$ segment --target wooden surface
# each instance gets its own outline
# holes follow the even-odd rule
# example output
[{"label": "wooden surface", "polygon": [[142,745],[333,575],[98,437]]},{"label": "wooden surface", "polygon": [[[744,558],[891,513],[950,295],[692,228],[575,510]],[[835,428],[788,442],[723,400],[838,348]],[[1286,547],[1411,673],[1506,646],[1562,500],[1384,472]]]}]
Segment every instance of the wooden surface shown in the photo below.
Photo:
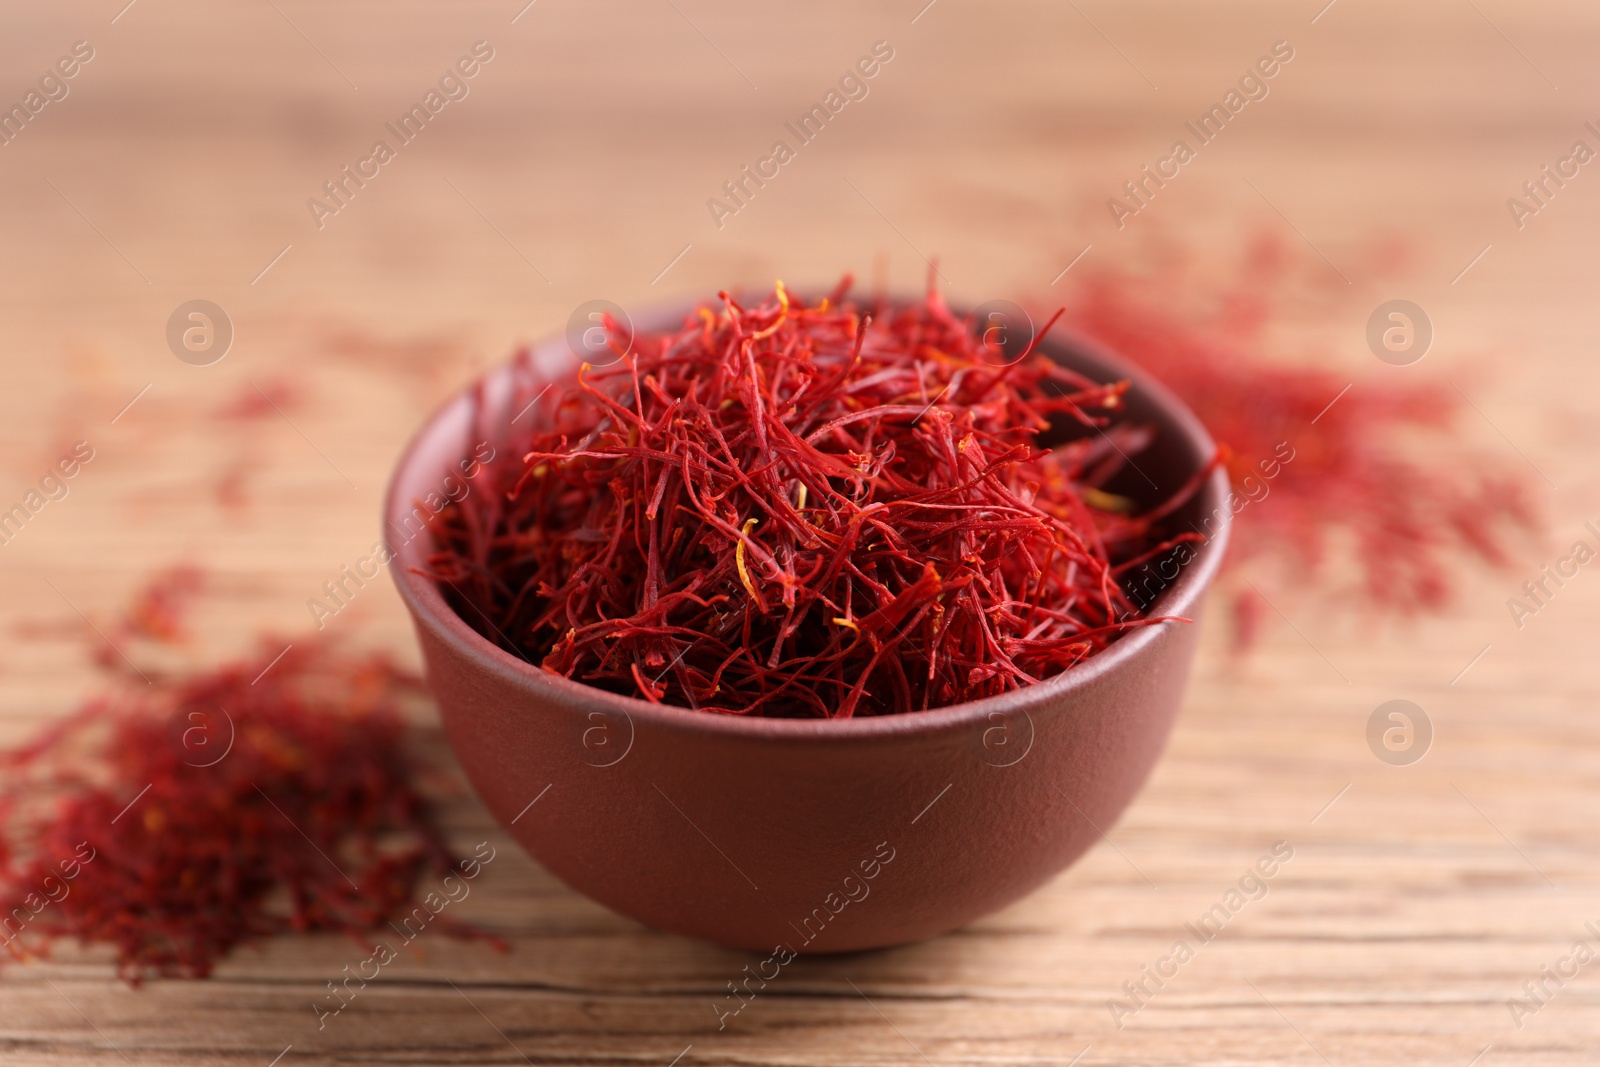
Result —
[{"label": "wooden surface", "polygon": [[[1306,243],[1346,278],[1285,329],[1321,340],[1328,363],[1358,380],[1378,370],[1361,332],[1375,304],[1402,295],[1427,307],[1439,336],[1418,372],[1476,384],[1459,441],[1518,461],[1545,494],[1551,532],[1500,574],[1467,568],[1451,615],[1408,625],[1296,593],[1243,660],[1213,626],[1168,756],[1109,839],[1044,890],[967,930],[892,952],[798,962],[720,1033],[712,1005],[751,958],[644,929],[572,894],[516,851],[467,794],[448,805],[452,837],[501,850],[461,914],[510,938],[510,954],[438,940],[398,962],[320,1033],[311,1005],[356,953],[341,939],[282,940],[230,958],[211,982],[120,986],[101,953],[0,970],[0,1059],[9,1064],[530,1063],[1039,1064],[1579,1064],[1600,1055],[1600,961],[1582,970],[1518,1027],[1506,1005],[1600,921],[1597,637],[1600,575],[1586,569],[1518,631],[1504,602],[1600,516],[1593,285],[1600,179],[1588,166],[1518,231],[1504,202],[1600,119],[1600,18],[1591,4],[1337,2],[1068,4],[731,5],[702,0],[422,4],[90,0],[8,7],[0,17],[0,102],[19,98],[78,39],[97,54],[0,156],[1,506],[9,508],[76,439],[93,443],[96,459],[0,553],[0,740],[16,740],[97,688],[83,617],[105,620],[154,567],[192,559],[212,574],[187,660],[202,663],[248,646],[257,630],[304,631],[307,597],[372,544],[387,467],[424,413],[514,344],[559,330],[575,305],[600,296],[640,309],[735,284],[824,283],[845,267],[914,289],[935,252],[954,296],[1048,298],[1051,280],[1088,244],[1084,267],[1147,264],[1174,248],[1219,271],[1263,228]],[[1281,38],[1297,51],[1270,88],[1123,230],[1104,204]],[[704,204],[881,39],[896,55],[837,120],[719,230]],[[481,38],[496,56],[420,136],[318,231],[305,204]],[[1279,840],[1294,854],[1254,901],[1120,1028],[1107,1006]],[[162,338],[172,309],[199,296],[225,307],[238,332],[228,357],[209,368],[179,363]],[[1420,763],[1389,767],[1367,748],[1367,717],[1392,697],[1425,707],[1437,735]],[[330,626],[413,655],[408,627],[392,590],[372,584]],[[281,415],[231,422],[215,412],[255,387],[293,389]],[[1403,275],[1366,266],[1391,238],[1410,250]]]}]

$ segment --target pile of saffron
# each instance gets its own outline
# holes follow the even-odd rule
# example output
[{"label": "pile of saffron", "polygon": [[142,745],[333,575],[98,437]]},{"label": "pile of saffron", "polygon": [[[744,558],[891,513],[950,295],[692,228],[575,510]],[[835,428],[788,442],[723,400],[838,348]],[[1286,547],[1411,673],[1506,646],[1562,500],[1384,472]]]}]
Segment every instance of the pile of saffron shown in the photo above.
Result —
[{"label": "pile of saffron", "polygon": [[92,701],[27,746],[0,755],[0,939],[16,958],[44,955],[60,939],[114,946],[119,974],[132,984],[149,975],[203,977],[236,945],[286,932],[336,931],[358,939],[408,912],[418,880],[427,870],[446,871],[455,861],[436,829],[418,785],[419,769],[406,752],[401,708],[421,685],[382,656],[356,655],[306,640],[273,661],[281,645],[266,648],[257,657],[192,676],[135,681],[117,694]]},{"label": "pile of saffron", "polygon": [[[854,305],[847,278],[831,295],[808,307],[782,288],[749,307],[722,292],[674,333],[630,338],[610,323],[614,361],[551,384],[536,374],[526,353],[514,364],[513,431],[499,458],[473,473],[473,490],[435,516],[429,570],[462,618],[498,645],[555,674],[649,701],[726,714],[829,718],[912,712],[995,695],[1062,673],[1135,627],[1172,621],[1143,614],[1118,584],[1121,570],[1200,535],[1165,538],[1162,525],[1199,485],[1199,478],[1143,505],[1105,488],[1152,434],[1119,418],[1127,382],[1094,382],[1033,351],[1043,330],[1019,353],[986,343],[972,321],[952,313],[937,292],[910,306]],[[480,424],[480,433],[500,441],[503,430]]]}]

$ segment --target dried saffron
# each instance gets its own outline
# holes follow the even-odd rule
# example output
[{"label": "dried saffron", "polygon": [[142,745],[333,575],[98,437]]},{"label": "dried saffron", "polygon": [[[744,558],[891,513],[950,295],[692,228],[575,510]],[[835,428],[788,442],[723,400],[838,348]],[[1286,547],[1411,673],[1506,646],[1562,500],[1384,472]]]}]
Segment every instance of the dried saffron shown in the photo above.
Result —
[{"label": "dried saffron", "polygon": [[188,635],[186,616],[195,598],[205,588],[205,573],[193,565],[181,564],[166,569],[153,576],[136,594],[115,627],[117,633],[165,644],[181,643]]},{"label": "dried saffron", "polygon": [[244,421],[280,417],[284,411],[293,409],[302,398],[302,388],[288,378],[274,378],[259,382],[249,382],[236,390],[233,396],[215,410],[212,417],[222,421]]},{"label": "dried saffron", "polygon": [[[289,931],[339,931],[362,941],[408,910],[421,874],[449,869],[454,859],[436,830],[417,784],[418,768],[405,752],[401,707],[420,683],[381,656],[346,655],[315,641],[300,641],[280,655],[281,643],[252,659],[186,678],[163,678],[90,703],[27,747],[0,754],[0,939],[16,957],[44,954],[60,938],[113,946],[120,975],[134,984],[147,975],[203,977],[237,944]],[[438,924],[459,935],[470,930],[441,918]]]},{"label": "dried saffron", "polygon": [[[1466,454],[1458,445],[1446,453],[1421,451],[1416,441],[1447,431],[1462,405],[1457,391],[1413,368],[1375,369],[1364,376],[1343,376],[1309,363],[1284,361],[1268,329],[1285,319],[1283,308],[1344,296],[1342,280],[1332,289],[1315,281],[1321,263],[1307,263],[1276,238],[1264,235],[1247,248],[1240,269],[1220,272],[1220,284],[1173,267],[1158,285],[1122,272],[1085,275],[1069,306],[1066,321],[1152,372],[1189,404],[1224,449],[1238,512],[1227,567],[1235,573],[1254,561],[1253,580],[1312,586],[1342,594],[1347,575],[1354,575],[1360,603],[1405,614],[1437,610],[1449,602],[1461,557],[1503,566],[1511,537],[1539,526],[1528,479],[1503,459]],[[1261,595],[1249,584],[1234,587],[1235,632],[1248,646],[1261,615]],[[1213,309],[1209,313],[1175,314],[1166,296],[1176,290]]]},{"label": "dried saffron", "polygon": [[1104,489],[1151,434],[1118,418],[1127,382],[1094,382],[1032,351],[998,351],[935,293],[909,306],[850,304],[848,277],[833,294],[809,307],[783,289],[749,307],[722,293],[673,333],[632,337],[610,324],[616,361],[549,385],[524,352],[511,368],[518,419],[501,457],[477,470],[473,491],[435,516],[429,569],[462,617],[498,645],[554,673],[645,700],[728,714],[826,718],[911,712],[994,695],[1059,674],[1135,627],[1171,620],[1146,616],[1118,584],[1122,564],[1173,547],[1161,527],[1198,483],[1145,509]]},{"label": "dried saffron", "polygon": [[165,569],[151,576],[135,594],[118,618],[106,625],[109,635],[95,634],[93,657],[96,665],[106,670],[134,672],[119,650],[128,640],[170,646],[180,645],[189,638],[187,616],[195,599],[206,585],[206,575],[196,566],[179,564]]}]

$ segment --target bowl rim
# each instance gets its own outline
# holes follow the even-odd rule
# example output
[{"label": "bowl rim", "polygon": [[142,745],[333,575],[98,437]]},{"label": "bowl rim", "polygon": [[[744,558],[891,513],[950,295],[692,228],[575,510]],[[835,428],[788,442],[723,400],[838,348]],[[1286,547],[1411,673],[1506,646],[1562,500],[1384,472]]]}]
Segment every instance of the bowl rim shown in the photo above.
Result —
[{"label": "bowl rim", "polygon": [[[955,730],[989,722],[996,715],[1011,716],[1065,706],[1063,698],[1089,688],[1114,671],[1133,670],[1169,627],[1199,623],[1164,622],[1140,627],[1073,668],[1035,684],[989,697],[922,711],[841,719],[800,719],[713,713],[625,696],[550,673],[486,640],[447,603],[435,582],[411,569],[424,561],[427,537],[416,535],[397,548],[390,546],[388,569],[415,624],[464,659],[535,698],[586,713],[620,714],[631,724],[641,720],[659,729],[723,736],[823,742],[858,741]],[[1197,456],[1214,456],[1217,446],[1198,418],[1164,383],[1098,342],[1060,326],[1038,346],[1044,352],[1077,357],[1110,370],[1114,378],[1127,380],[1158,412],[1164,428],[1177,432],[1188,450]],[[1198,488],[1195,499],[1201,510],[1220,517],[1220,523],[1151,604],[1150,613],[1187,617],[1200,602],[1219,569],[1229,542],[1233,517],[1227,469],[1219,464]],[[483,372],[433,410],[410,438],[393,469],[383,499],[384,544],[397,519],[410,514],[413,504],[398,497],[400,484],[418,466],[458,411],[471,403],[478,382],[508,372],[509,361]],[[675,322],[700,304],[675,305],[636,321]],[[558,338],[525,347],[538,351]]]}]

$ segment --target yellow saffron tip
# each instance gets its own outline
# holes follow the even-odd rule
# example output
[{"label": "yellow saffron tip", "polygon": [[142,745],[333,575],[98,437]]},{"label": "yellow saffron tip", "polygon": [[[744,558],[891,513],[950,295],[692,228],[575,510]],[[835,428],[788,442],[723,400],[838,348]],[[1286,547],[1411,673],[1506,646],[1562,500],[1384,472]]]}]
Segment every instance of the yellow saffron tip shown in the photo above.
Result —
[{"label": "yellow saffron tip", "polygon": [[771,335],[786,321],[790,304],[788,295],[781,279],[775,281],[775,292],[779,299],[781,308],[779,317],[775,320],[771,326],[752,335],[752,340],[759,340]]},{"label": "yellow saffron tip", "polygon": [[752,598],[759,600],[748,570],[746,564],[746,538],[753,527],[759,523],[757,518],[749,518],[743,525],[740,539],[736,546],[736,566],[742,583]]},{"label": "yellow saffron tip", "polygon": [[832,621],[836,624],[850,629],[859,633],[859,628],[856,623],[848,619],[841,617],[835,617]]},{"label": "yellow saffron tip", "polygon": [[1119,495],[1108,493],[1093,487],[1083,487],[1080,491],[1083,500],[1092,506],[1102,510],[1122,514],[1131,514],[1136,504],[1131,499]]}]

